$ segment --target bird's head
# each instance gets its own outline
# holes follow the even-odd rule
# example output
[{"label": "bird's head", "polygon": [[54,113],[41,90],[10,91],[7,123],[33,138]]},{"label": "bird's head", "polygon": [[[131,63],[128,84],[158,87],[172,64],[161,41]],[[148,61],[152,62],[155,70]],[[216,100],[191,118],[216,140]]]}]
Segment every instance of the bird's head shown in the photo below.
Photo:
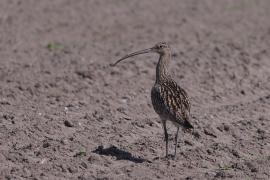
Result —
[{"label": "bird's head", "polygon": [[157,53],[161,55],[162,55],[166,53],[170,53],[170,46],[165,42],[160,42],[156,44],[156,45],[151,48],[146,49],[129,54],[120,59],[113,64],[111,64],[111,66],[115,66],[116,65],[123,60],[128,58],[131,57],[141,54],[150,53]]},{"label": "bird's head", "polygon": [[154,47],[151,48],[152,50],[153,51],[160,54],[163,54],[169,51],[170,51],[170,47],[169,44],[168,44],[165,42],[161,42],[157,43]]}]

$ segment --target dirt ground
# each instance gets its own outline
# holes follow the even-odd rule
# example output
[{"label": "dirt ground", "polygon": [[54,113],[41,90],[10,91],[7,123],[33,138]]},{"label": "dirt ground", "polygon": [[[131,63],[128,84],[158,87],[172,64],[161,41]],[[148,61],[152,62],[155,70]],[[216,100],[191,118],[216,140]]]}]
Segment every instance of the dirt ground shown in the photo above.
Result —
[{"label": "dirt ground", "polygon": [[[168,1],[158,0],[137,1],[115,0],[102,1],[98,0],[64,0],[45,1],[0,0],[0,179],[183,179],[270,179],[270,18],[270,0],[172,0]],[[142,55],[124,62],[113,68],[107,66],[127,53],[150,47],[160,41],[168,41],[174,50],[170,68],[172,76],[188,93],[191,98],[191,121],[199,137],[180,131],[177,158],[165,160],[165,146],[162,127],[160,121],[151,104],[150,91],[155,79],[155,67],[159,56],[152,54]],[[169,125],[170,153],[173,152],[173,137],[176,127]]]}]

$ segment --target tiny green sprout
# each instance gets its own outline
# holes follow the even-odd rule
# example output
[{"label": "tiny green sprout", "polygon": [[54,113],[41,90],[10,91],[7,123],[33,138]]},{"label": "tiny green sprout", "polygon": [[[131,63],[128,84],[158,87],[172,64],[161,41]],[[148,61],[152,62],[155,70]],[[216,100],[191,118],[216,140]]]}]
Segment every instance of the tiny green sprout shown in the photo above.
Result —
[{"label": "tiny green sprout", "polygon": [[55,42],[51,42],[49,43],[48,43],[46,47],[47,47],[47,49],[51,51],[54,50],[59,49],[63,47],[60,43]]},{"label": "tiny green sprout", "polygon": [[223,165],[225,166],[221,166],[220,165],[219,170],[224,170],[224,171],[233,169],[234,168],[230,165]]},{"label": "tiny green sprout", "polygon": [[86,149],[85,148],[81,148],[80,151],[75,154],[74,157],[82,156],[86,156]]}]

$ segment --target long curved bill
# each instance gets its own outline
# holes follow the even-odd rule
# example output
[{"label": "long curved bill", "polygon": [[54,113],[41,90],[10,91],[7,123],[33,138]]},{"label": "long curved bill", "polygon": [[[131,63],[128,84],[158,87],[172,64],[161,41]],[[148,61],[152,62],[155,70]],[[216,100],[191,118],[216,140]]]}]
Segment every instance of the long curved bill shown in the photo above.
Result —
[{"label": "long curved bill", "polygon": [[148,48],[150,49],[147,49],[135,52],[127,55],[115,62],[116,63],[111,64],[111,66],[116,66],[119,62],[123,61],[123,60],[128,58],[134,56],[141,54],[143,54],[153,52],[153,48]]}]

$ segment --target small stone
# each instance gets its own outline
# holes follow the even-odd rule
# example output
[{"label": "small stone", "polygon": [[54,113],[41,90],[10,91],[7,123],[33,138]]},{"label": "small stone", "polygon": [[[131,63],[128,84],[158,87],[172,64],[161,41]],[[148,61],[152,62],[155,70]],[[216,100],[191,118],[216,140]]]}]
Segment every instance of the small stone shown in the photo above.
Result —
[{"label": "small stone", "polygon": [[129,168],[126,168],[126,172],[131,172],[133,171]]},{"label": "small stone", "polygon": [[215,177],[217,173],[215,172],[209,171],[211,172],[207,172],[204,174],[208,177]]},{"label": "small stone", "polygon": [[48,148],[50,145],[50,143],[46,141],[43,143],[43,148]]},{"label": "small stone", "polygon": [[100,157],[98,155],[94,154],[90,155],[92,156],[89,156],[88,160],[90,163],[94,163],[95,162],[100,161]]},{"label": "small stone", "polygon": [[224,124],[224,129],[225,131],[229,131],[229,129],[230,129],[228,125]]},{"label": "small stone", "polygon": [[2,105],[10,105],[10,103],[6,100],[1,100],[0,103]]},{"label": "small stone", "polygon": [[47,160],[48,159],[44,158],[40,161],[40,164],[43,164],[47,162]]},{"label": "small stone", "polygon": [[225,176],[225,172],[223,171],[219,171],[219,173],[218,171],[214,177],[221,178],[227,177]]},{"label": "small stone", "polygon": [[191,141],[187,140],[185,140],[184,143],[190,146],[193,146],[193,143]]},{"label": "small stone", "polygon": [[59,167],[60,167],[62,172],[67,172],[67,168],[66,165],[62,164],[60,164]]},{"label": "small stone", "polygon": [[91,115],[88,113],[86,113],[84,117],[84,119],[89,120],[91,120]]},{"label": "small stone", "polygon": [[208,128],[204,128],[204,133],[209,136],[213,136],[211,137],[217,138],[217,137],[213,129],[209,127]]},{"label": "small stone", "polygon": [[261,116],[260,118],[259,116],[259,121],[267,121],[267,118],[263,116]]},{"label": "small stone", "polygon": [[36,151],[35,154],[36,156],[40,156],[41,154],[41,152],[40,151]]},{"label": "small stone", "polygon": [[82,162],[81,165],[83,168],[87,169],[88,167],[86,163],[84,162]]},{"label": "small stone", "polygon": [[231,151],[234,156],[238,158],[240,157],[240,156],[237,150],[233,149],[231,150],[233,151]]},{"label": "small stone", "polygon": [[257,133],[260,134],[265,134],[265,131],[261,129],[257,129]]},{"label": "small stone", "polygon": [[72,173],[77,173],[78,171],[79,170],[75,167],[68,167],[67,169],[70,173],[74,174]]},{"label": "small stone", "polygon": [[238,162],[239,163],[236,163],[232,164],[232,168],[235,169],[243,170],[245,168],[243,164]]},{"label": "small stone", "polygon": [[213,150],[209,149],[207,149],[207,152],[210,156],[213,152]]},{"label": "small stone", "polygon": [[92,72],[88,70],[79,70],[75,72],[76,74],[84,79],[92,79],[93,77]]},{"label": "small stone", "polygon": [[127,99],[126,98],[122,98],[121,101],[122,103],[126,104],[127,103]]},{"label": "small stone", "polygon": [[14,116],[10,114],[4,114],[3,117],[4,119],[9,120],[13,120],[14,118]]},{"label": "small stone", "polygon": [[88,179],[83,176],[78,176],[78,179],[81,180],[86,180]]},{"label": "small stone", "polygon": [[223,132],[223,127],[219,126],[218,125],[217,129],[222,132]]},{"label": "small stone", "polygon": [[64,138],[60,140],[61,144],[65,145],[68,144],[68,140],[65,138]]},{"label": "small stone", "polygon": [[66,120],[65,119],[64,124],[66,127],[73,127],[74,126],[70,121]]},{"label": "small stone", "polygon": [[201,136],[199,133],[200,132],[195,131],[191,134],[193,134],[195,138],[199,139]]},{"label": "small stone", "polygon": [[258,170],[251,162],[247,162],[246,164],[247,166],[251,171],[252,172],[257,172]]}]

